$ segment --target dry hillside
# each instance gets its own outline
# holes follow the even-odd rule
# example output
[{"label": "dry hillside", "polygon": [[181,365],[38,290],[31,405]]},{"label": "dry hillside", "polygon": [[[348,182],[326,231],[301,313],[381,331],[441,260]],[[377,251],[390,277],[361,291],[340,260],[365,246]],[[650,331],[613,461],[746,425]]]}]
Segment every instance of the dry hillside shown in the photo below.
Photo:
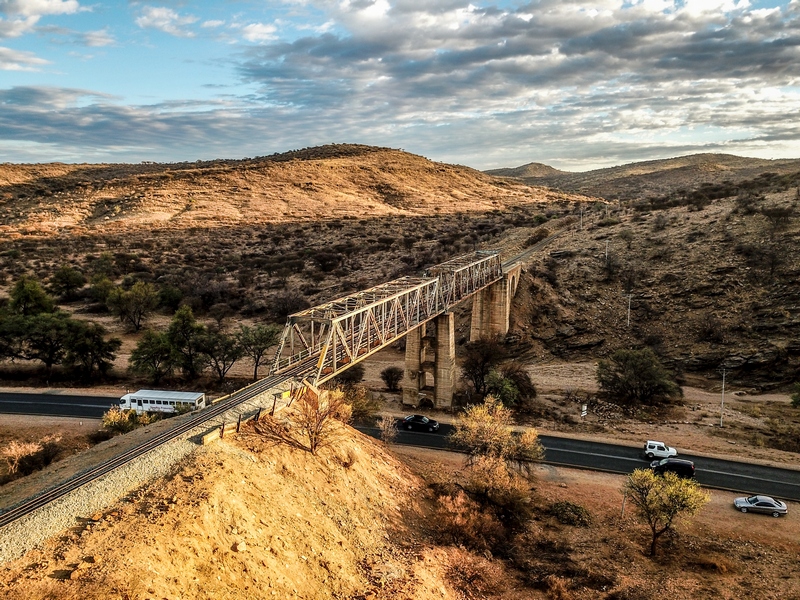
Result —
[{"label": "dry hillside", "polygon": [[[315,457],[303,451],[267,444],[251,432],[198,450],[168,478],[141,489],[101,513],[80,515],[73,528],[22,558],[0,567],[0,596],[12,600],[35,598],[97,600],[289,598],[372,600],[536,600],[652,599],[667,596],[675,600],[706,598],[734,599],[748,596],[787,600],[800,597],[800,582],[795,569],[800,521],[794,505],[785,519],[735,513],[728,493],[714,491],[711,502],[692,523],[681,523],[673,534],[662,540],[660,557],[647,557],[648,530],[633,518],[630,507],[620,514],[622,477],[538,466],[530,483],[531,520],[499,537],[499,524],[472,504],[448,503],[447,480],[459,481],[464,458],[446,453],[388,452],[373,440],[347,430],[334,446]],[[580,524],[570,519],[563,506],[586,508]]]},{"label": "dry hillside", "polygon": [[0,232],[6,237],[31,236],[121,234],[142,230],[219,227],[356,218],[404,217],[486,211],[570,197],[518,183],[499,180],[465,167],[437,163],[401,151],[366,146],[334,145],[254,159],[173,164],[107,165],[0,165]]},{"label": "dry hillside", "polygon": [[[584,228],[560,237],[532,265],[516,302],[515,329],[521,344],[538,357],[600,357],[620,348],[650,346],[680,372],[698,371],[718,379],[717,368],[727,368],[729,381],[754,388],[770,388],[800,379],[800,217],[796,215],[796,189],[771,193],[746,203],[739,198],[726,198],[710,201],[701,208],[682,206],[644,212],[630,209],[594,212],[584,215]],[[779,222],[770,220],[761,210],[778,208],[790,216]]]},{"label": "dry hillside", "polygon": [[759,159],[722,154],[696,154],[677,158],[638,162],[614,167],[581,172],[548,171],[551,167],[534,163],[514,168],[498,169],[487,172],[493,175],[507,177],[532,185],[543,186],[600,197],[610,200],[639,200],[654,196],[660,196],[682,190],[689,190],[703,183],[715,185],[728,183],[733,185],[768,174],[786,175],[800,172],[800,160],[793,159],[773,160]]},{"label": "dry hillside", "polygon": [[[417,274],[432,264],[478,248],[503,248],[509,256],[550,232],[566,230],[530,268],[517,300],[510,343],[532,360],[583,359],[605,355],[619,347],[650,345],[678,371],[699,371],[712,375],[724,363],[740,386],[769,387],[798,379],[800,274],[797,161],[768,161],[721,155],[701,155],[635,164],[574,175],[592,183],[593,192],[620,198],[631,184],[662,195],[634,194],[632,200],[611,202],[528,186],[521,180],[491,177],[468,168],[438,163],[400,151],[365,146],[333,145],[255,159],[176,164],[104,165],[0,165],[0,286],[7,288],[26,273],[47,284],[58,266],[69,265],[87,276],[88,285],[61,305],[81,318],[97,320],[123,338],[123,355],[137,342],[93,298],[91,279],[103,276],[126,287],[139,280],[154,283],[168,300],[152,323],[162,327],[179,301],[190,305],[202,319],[232,316],[237,320],[283,322],[287,313],[407,274]],[[631,325],[627,325],[627,296],[631,294]],[[464,320],[460,322],[461,342],[467,336]]]},{"label": "dry hillside", "polygon": [[[477,248],[494,247],[509,228],[530,227],[556,213],[564,214],[571,202],[589,199],[493,178],[469,168],[438,163],[400,151],[363,146],[333,145],[256,159],[202,163],[119,165],[0,165],[0,291],[27,274],[47,284],[58,267],[68,264],[88,278],[104,277],[127,286],[139,280],[153,283],[204,316],[215,305],[230,314],[283,321],[286,313],[406,274],[416,274],[426,267]],[[74,312],[102,317],[105,306],[93,302],[89,286],[64,306]]]}]

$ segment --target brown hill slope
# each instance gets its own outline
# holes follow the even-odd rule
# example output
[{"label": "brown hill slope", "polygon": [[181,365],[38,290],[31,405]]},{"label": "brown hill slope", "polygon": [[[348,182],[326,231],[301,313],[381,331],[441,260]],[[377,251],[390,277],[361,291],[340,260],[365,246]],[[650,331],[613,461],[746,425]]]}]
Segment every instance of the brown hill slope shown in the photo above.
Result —
[{"label": "brown hill slope", "polygon": [[[723,362],[736,367],[742,385],[773,385],[798,379],[797,307],[799,303],[797,176],[762,176],[733,185],[701,186],[700,173],[752,173],[768,166],[792,167],[792,161],[756,161],[721,155],[703,155],[631,165],[596,172],[597,188],[634,177],[662,177],[664,190],[691,180],[685,191],[654,200],[639,196],[620,206],[485,175],[464,167],[438,164],[403,152],[372,147],[335,145],[255,159],[172,165],[0,165],[5,181],[0,210],[0,285],[6,289],[25,273],[48,282],[57,268],[66,263],[90,277],[109,277],[116,285],[148,280],[173,301],[164,306],[165,316],[181,300],[207,321],[215,314],[284,322],[287,313],[407,274],[477,248],[504,248],[508,257],[538,237],[572,221],[575,230],[557,241],[558,256],[543,255],[521,297],[530,292],[529,305],[515,309],[521,351],[528,348],[540,359],[604,356],[619,347],[651,345],[677,368],[713,370]],[[87,284],[69,309],[114,328],[115,322]],[[631,327],[621,327],[617,309],[627,293],[633,293]],[[772,221],[761,209],[787,209],[785,222]],[[126,349],[136,344],[134,335],[126,340]]]},{"label": "brown hill slope", "polygon": [[18,233],[50,235],[64,228],[80,231],[128,231],[139,228],[168,228],[209,227],[355,217],[409,216],[484,211],[561,197],[541,189],[497,179],[465,167],[437,163],[401,151],[366,146],[334,145],[254,159],[173,164],[107,165],[0,165],[0,232],[10,235]]},{"label": "brown hill slope", "polygon": [[515,177],[529,184],[545,186],[609,199],[632,200],[654,195],[664,195],[683,189],[691,189],[703,183],[720,184],[728,181],[734,184],[767,173],[785,174],[800,171],[800,159],[769,160],[722,154],[696,154],[674,158],[639,162],[613,167],[578,173],[562,172],[555,174],[521,174],[504,173],[505,176]]},{"label": "brown hill slope", "polygon": [[726,367],[729,380],[744,386],[773,387],[800,379],[800,217],[797,210],[797,187],[756,196],[726,197],[696,205],[675,206],[658,210],[607,209],[584,211],[583,226],[558,239],[533,263],[514,312],[519,336],[531,341],[535,356],[598,358],[621,348],[650,346],[679,371],[702,371],[715,379],[719,368]]},{"label": "brown hill slope", "polygon": [[[397,150],[353,145],[331,145],[255,159],[173,164],[105,165],[0,165],[0,284],[7,287],[26,273],[46,283],[60,266],[69,265],[90,277],[107,277],[116,283],[144,280],[175,291],[201,315],[217,304],[245,316],[265,315],[282,323],[287,312],[404,275],[479,247],[492,247],[509,228],[528,227],[565,211],[570,202],[590,199],[491,177],[469,168],[438,163]],[[76,310],[103,311],[103,304],[83,305]],[[82,298],[91,299],[85,287]]]}]

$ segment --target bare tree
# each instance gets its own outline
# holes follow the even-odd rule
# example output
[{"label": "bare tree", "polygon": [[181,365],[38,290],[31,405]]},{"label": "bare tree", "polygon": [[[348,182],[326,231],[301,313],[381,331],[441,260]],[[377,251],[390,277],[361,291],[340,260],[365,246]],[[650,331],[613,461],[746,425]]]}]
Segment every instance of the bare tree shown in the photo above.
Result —
[{"label": "bare tree", "polygon": [[397,426],[397,422],[395,418],[387,416],[383,416],[376,422],[380,431],[381,439],[387,446],[394,442],[398,433]]},{"label": "bare tree", "polygon": [[337,441],[341,425],[337,421],[349,421],[349,407],[343,402],[343,395],[339,390],[321,391],[307,383],[297,398],[293,400],[289,408],[279,416],[266,415],[254,425],[256,433],[273,442],[280,443],[315,454],[322,448],[332,445]]},{"label": "bare tree", "polygon": [[9,473],[13,475],[17,473],[22,462],[40,452],[42,448],[41,444],[34,442],[20,442],[13,440],[0,450],[0,455],[6,462]]}]

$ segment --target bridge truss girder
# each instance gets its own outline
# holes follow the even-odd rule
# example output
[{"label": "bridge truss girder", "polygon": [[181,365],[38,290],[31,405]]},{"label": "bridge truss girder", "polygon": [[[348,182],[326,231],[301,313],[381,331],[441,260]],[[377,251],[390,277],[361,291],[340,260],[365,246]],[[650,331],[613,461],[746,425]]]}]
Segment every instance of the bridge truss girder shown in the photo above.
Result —
[{"label": "bridge truss girder", "polygon": [[493,283],[503,276],[498,252],[482,252],[456,258],[429,269],[424,278],[405,277],[290,315],[288,319],[270,373],[282,373],[305,361],[310,384],[317,386],[404,336],[410,331],[432,319],[475,292]]}]

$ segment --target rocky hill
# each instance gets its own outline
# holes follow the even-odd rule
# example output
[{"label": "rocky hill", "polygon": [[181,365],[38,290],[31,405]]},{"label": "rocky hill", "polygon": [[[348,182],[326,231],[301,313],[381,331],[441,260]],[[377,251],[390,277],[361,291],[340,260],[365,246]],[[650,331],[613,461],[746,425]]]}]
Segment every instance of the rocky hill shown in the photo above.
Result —
[{"label": "rocky hill", "polygon": [[[419,273],[425,267],[479,247],[493,246],[509,228],[534,226],[555,208],[562,213],[570,203],[589,201],[586,197],[495,178],[469,168],[438,163],[397,150],[355,145],[332,145],[254,159],[173,164],[106,165],[0,165],[0,291],[26,273],[46,283],[60,266],[69,265],[89,278],[103,276],[115,282],[149,281],[176,291],[201,315],[217,304],[244,317],[263,316],[282,322],[287,312],[403,275]],[[87,288],[82,298],[92,300]]]},{"label": "rocky hill", "polygon": [[800,215],[797,210],[797,188],[756,196],[743,196],[706,200],[701,208],[694,204],[657,209],[613,208],[601,206],[582,215],[583,225],[560,237],[531,266],[514,312],[518,334],[536,357],[597,358],[624,347],[651,347],[680,373],[701,372],[712,379],[721,379],[721,369],[727,369],[729,382],[757,389],[769,389],[800,379]]},{"label": "rocky hill", "polygon": [[508,169],[498,169],[487,172],[495,175],[513,178],[531,185],[545,186],[572,192],[602,197],[608,200],[638,200],[654,196],[668,195],[679,191],[692,189],[704,183],[708,185],[731,184],[736,185],[743,181],[753,179],[768,173],[783,175],[800,172],[800,159],[775,160],[758,159],[722,154],[697,154],[668,159],[639,162],[608,168],[575,173],[562,171],[546,172],[550,167],[533,163],[537,168],[530,172],[529,165]]},{"label": "rocky hill", "polygon": [[569,173],[562,171],[541,163],[530,163],[514,168],[504,168],[484,171],[487,174],[500,177],[529,178],[556,178],[569,175]]}]

